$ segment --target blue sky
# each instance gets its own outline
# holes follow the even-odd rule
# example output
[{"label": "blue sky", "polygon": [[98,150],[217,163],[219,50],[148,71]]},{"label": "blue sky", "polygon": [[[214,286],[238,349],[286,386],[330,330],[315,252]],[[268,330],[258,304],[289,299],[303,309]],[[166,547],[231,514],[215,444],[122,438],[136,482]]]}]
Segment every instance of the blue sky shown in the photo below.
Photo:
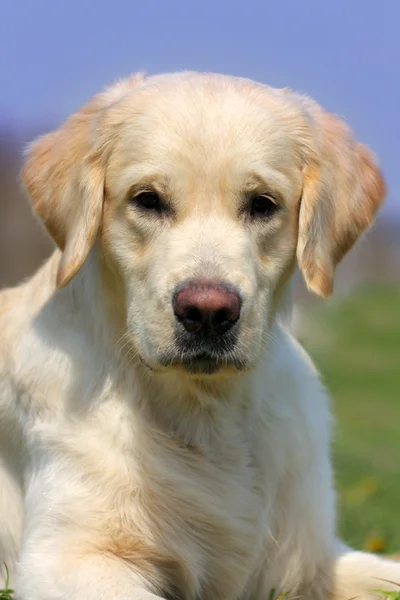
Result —
[{"label": "blue sky", "polygon": [[367,143],[379,157],[389,188],[386,214],[400,216],[400,33],[400,0],[272,0],[239,2],[215,1],[83,0],[3,0],[0,28],[0,116],[21,132],[28,126],[59,122],[80,104],[110,81],[134,71],[143,69],[150,73],[188,69],[220,72],[253,78],[275,86],[288,86],[309,94],[330,110],[342,115],[352,127],[360,141]]}]

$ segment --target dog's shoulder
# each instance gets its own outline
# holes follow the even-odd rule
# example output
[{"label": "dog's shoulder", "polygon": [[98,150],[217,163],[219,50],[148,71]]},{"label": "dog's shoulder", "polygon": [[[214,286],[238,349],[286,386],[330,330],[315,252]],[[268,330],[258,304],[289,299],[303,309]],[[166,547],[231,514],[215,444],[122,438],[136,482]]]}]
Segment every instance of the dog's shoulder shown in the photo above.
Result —
[{"label": "dog's shoulder", "polygon": [[55,276],[56,270],[59,260],[59,252],[55,251],[35,273],[16,287],[6,288],[0,291],[0,326],[2,333],[2,348],[3,352],[7,352],[7,348],[5,344],[9,339],[16,339],[20,331],[25,327],[29,327],[31,321],[55,290]]},{"label": "dog's shoulder", "polygon": [[60,371],[60,365],[52,365],[57,355],[54,344],[46,338],[40,325],[44,319],[51,327],[51,313],[56,312],[52,308],[55,285],[55,273],[59,258],[57,250],[33,276],[16,287],[3,290],[0,294],[0,327],[1,333],[0,356],[0,386],[9,391],[2,393],[2,402],[11,398],[14,408],[21,398],[30,397],[30,403],[35,396],[35,389],[40,397],[45,397],[49,390],[49,373]]}]

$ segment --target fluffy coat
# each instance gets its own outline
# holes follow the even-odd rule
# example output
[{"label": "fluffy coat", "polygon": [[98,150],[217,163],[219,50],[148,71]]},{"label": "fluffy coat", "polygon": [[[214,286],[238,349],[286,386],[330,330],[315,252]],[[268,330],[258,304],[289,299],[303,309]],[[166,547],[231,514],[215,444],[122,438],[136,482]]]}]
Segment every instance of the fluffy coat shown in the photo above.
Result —
[{"label": "fluffy coat", "polygon": [[[385,193],[379,170],[367,149],[353,141],[346,127],[307,98],[244,80],[212,75],[188,73],[150,78],[137,75],[106,89],[56,131],[38,140],[29,150],[22,178],[35,210],[59,248],[31,279],[0,294],[0,561],[10,565],[17,600],[199,600],[265,600],[273,589],[310,599],[374,598],[371,589],[395,584],[378,582],[377,577],[400,583],[400,565],[346,548],[335,536],[335,504],[329,447],[331,422],[329,401],[313,365],[284,322],[290,305],[289,282],[296,260],[309,288],[324,297],[331,293],[335,266],[373,219]],[[189,373],[178,345],[171,299],[178,283],[196,278],[224,281],[239,288],[243,301],[236,346],[216,362],[216,373]],[[256,194],[267,196],[278,208],[271,218],[252,219],[245,202]],[[165,215],[144,213],[134,200],[149,188],[165,199]]]}]

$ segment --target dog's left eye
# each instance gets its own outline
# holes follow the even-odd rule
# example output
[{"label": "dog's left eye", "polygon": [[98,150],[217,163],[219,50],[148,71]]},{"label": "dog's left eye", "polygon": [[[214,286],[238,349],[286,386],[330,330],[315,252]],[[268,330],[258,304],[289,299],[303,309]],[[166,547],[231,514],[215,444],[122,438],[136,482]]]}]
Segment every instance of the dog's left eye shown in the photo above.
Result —
[{"label": "dog's left eye", "polygon": [[154,191],[148,190],[150,191],[143,191],[138,193],[132,197],[131,201],[140,208],[144,210],[149,211],[161,213],[163,211],[164,207],[160,198],[158,194]]},{"label": "dog's left eye", "polygon": [[277,212],[279,208],[275,200],[272,196],[267,194],[263,195],[258,195],[254,196],[251,200],[250,207],[250,216],[254,218],[270,218]]}]

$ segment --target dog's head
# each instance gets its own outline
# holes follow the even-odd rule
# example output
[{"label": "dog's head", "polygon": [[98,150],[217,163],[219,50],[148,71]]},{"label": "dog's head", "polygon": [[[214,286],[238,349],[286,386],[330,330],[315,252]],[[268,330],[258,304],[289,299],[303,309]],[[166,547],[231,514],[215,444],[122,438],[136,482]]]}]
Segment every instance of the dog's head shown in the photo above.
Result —
[{"label": "dog's head", "polygon": [[297,262],[309,288],[321,296],[330,296],[335,267],[371,221],[386,192],[377,166],[367,149],[353,141],[345,125],[309,100],[286,90],[276,90],[241,79],[191,73],[146,79],[139,75],[111,87],[70,118],[60,129],[38,140],[31,148],[22,176],[36,211],[62,252],[57,284],[65,287],[84,263],[97,238],[101,256],[120,279],[124,293],[126,326],[135,349],[145,363],[155,370],[178,369],[199,375],[247,369],[257,362],[285,284]]}]

